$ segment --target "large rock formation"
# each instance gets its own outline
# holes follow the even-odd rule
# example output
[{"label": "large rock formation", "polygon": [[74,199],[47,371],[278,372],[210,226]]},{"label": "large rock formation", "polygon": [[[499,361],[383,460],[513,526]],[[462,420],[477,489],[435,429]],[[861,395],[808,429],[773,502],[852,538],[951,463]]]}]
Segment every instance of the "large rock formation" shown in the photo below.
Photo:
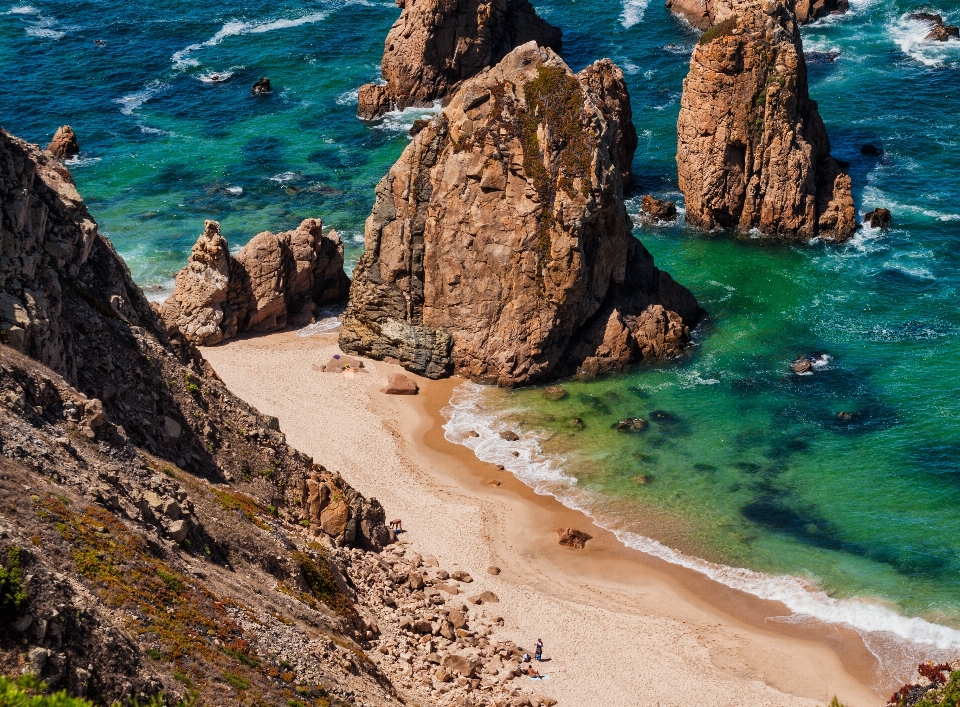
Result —
[{"label": "large rock formation", "polygon": [[496,64],[514,48],[531,41],[559,52],[561,44],[561,31],[540,18],[528,0],[396,0],[403,11],[387,36],[382,63],[382,74],[387,84],[368,84],[361,87],[358,100],[360,116],[369,120],[394,109],[427,105],[452,93],[461,82]]},{"label": "large rock formation", "polygon": [[217,222],[207,221],[203,232],[193,249],[187,265],[176,277],[174,294],[161,305],[161,316],[168,328],[181,333],[192,343],[205,346],[218,344],[241,333],[274,331],[288,325],[299,326],[309,323],[320,305],[344,301],[349,290],[349,280],[343,270],[343,246],[335,231],[323,235],[321,220],[305,219],[297,229],[275,235],[269,232],[258,234],[234,258],[229,255],[228,246]]},{"label": "large rock formation", "polygon": [[[339,343],[345,351],[398,360],[409,370],[436,378],[456,372],[474,379],[511,386],[574,373],[597,374],[640,359],[669,357],[679,353],[702,312],[691,293],[655,267],[649,252],[631,235],[632,224],[624,208],[617,120],[552,50],[529,43],[514,50],[496,66],[465,82],[446,107],[414,139],[376,189],[376,202],[366,224],[365,252],[357,266]],[[608,86],[605,95],[625,95],[625,89]]]},{"label": "large rock formation", "polygon": [[721,8],[721,22],[705,32],[693,53],[688,76],[684,82],[678,126],[678,170],[680,187],[685,195],[687,221],[702,228],[729,227],[746,231],[757,229],[762,235],[793,240],[806,240],[816,237],[841,241],[851,236],[857,226],[849,176],[830,154],[830,143],[815,101],[809,99],[806,70],[799,33],[790,11],[778,1],[738,0]]},{"label": "large rock formation", "polygon": [[[684,18],[694,27],[701,30],[705,30],[726,18],[725,8],[729,6],[729,0],[667,0],[666,5],[672,12]],[[796,0],[789,9],[793,12],[796,21],[801,24],[806,24],[832,14],[845,14],[849,8],[849,0]]]}]

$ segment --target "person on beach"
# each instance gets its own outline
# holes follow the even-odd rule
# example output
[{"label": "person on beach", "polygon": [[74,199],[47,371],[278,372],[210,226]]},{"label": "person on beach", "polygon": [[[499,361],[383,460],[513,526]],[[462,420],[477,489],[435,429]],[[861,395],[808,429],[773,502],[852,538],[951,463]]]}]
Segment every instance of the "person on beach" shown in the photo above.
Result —
[{"label": "person on beach", "polygon": [[530,663],[530,657],[529,653],[524,653],[521,659],[522,664],[523,663]]},{"label": "person on beach", "polygon": [[389,522],[389,528],[397,532],[403,532],[401,519],[397,518]]},{"label": "person on beach", "polygon": [[524,670],[525,674],[529,677],[535,679],[542,679],[543,676],[534,668],[532,664],[527,666]]},{"label": "person on beach", "polygon": [[543,644],[541,639],[538,637],[535,650],[535,658],[538,662],[542,661]]}]

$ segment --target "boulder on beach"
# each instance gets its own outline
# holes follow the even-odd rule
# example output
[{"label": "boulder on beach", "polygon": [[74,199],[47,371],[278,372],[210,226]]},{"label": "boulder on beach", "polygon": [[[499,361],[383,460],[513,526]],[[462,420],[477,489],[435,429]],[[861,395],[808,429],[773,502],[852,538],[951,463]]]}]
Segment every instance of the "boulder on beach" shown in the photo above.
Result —
[{"label": "boulder on beach", "polygon": [[348,368],[355,371],[364,369],[364,364],[360,360],[344,354],[336,354],[323,366],[322,371],[330,373],[340,373]]},{"label": "boulder on beach", "polygon": [[592,536],[584,532],[577,529],[567,528],[561,528],[556,531],[559,537],[558,541],[560,545],[576,549],[583,549],[586,543]]},{"label": "boulder on beach", "polygon": [[519,435],[515,432],[511,430],[502,431],[499,436],[506,441],[517,441],[520,439]]},{"label": "boulder on beach", "polygon": [[389,376],[387,385],[379,392],[390,395],[416,395],[418,392],[418,387],[416,383],[408,377],[402,374],[394,373]]},{"label": "boulder on beach", "polygon": [[64,160],[77,155],[80,150],[78,140],[72,128],[68,125],[63,125],[55,133],[47,149],[54,157],[60,160]]}]

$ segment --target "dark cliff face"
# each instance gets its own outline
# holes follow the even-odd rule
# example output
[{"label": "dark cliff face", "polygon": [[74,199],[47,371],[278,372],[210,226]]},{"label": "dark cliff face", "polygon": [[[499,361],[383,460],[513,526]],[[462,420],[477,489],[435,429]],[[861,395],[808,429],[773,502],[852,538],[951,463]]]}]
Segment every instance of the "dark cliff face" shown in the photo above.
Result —
[{"label": "dark cliff face", "polygon": [[850,178],[830,155],[830,143],[815,102],[809,98],[805,65],[799,33],[791,12],[783,4],[747,0],[725,4],[723,21],[706,31],[694,51],[684,85],[679,118],[677,159],[679,183],[686,199],[686,218],[690,223],[705,228],[725,227],[748,231],[756,228],[762,235],[790,240],[808,240],[815,237],[839,241],[849,238],[857,227]]},{"label": "dark cliff face", "polygon": [[[341,479],[290,447],[276,422],[230,394],[187,340],[167,333],[122,261],[84,207],[68,171],[49,154],[0,130],[0,234],[0,496],[0,566],[20,568],[22,601],[0,601],[0,670],[11,674],[30,669],[55,686],[106,703],[163,690],[169,696],[196,690],[207,703],[237,704],[241,693],[274,705],[286,701],[290,687],[277,660],[262,658],[275,648],[263,617],[243,629],[237,607],[266,605],[300,644],[324,635],[352,645],[367,630],[323,548],[356,547],[378,550],[391,540],[380,503],[360,496]],[[347,687],[375,704],[395,704],[393,688],[367,664],[346,676],[338,664],[325,665],[319,653],[297,657],[331,693]],[[247,688],[232,694],[223,680],[225,670]],[[279,582],[289,593],[271,599]]]},{"label": "dark cliff face", "polygon": [[340,341],[344,350],[380,358],[394,358],[413,371],[435,378],[455,372],[477,380],[516,386],[563,375],[602,373],[641,359],[665,359],[680,353],[702,312],[691,294],[655,267],[651,255],[631,236],[632,225],[624,206],[621,155],[633,152],[623,137],[633,132],[621,99],[627,95],[620,72],[611,64],[589,67],[579,80],[555,53],[530,43],[514,50],[496,66],[465,82],[442,113],[418,134],[377,188],[377,201],[366,225],[365,252],[356,269]]},{"label": "dark cliff face", "polygon": [[514,48],[531,41],[559,52],[561,44],[561,31],[540,18],[528,0],[408,0],[398,3],[404,10],[386,38],[381,70],[387,85],[368,84],[360,88],[359,115],[365,118],[375,118],[390,110],[427,105],[452,93],[461,82],[496,64]]}]

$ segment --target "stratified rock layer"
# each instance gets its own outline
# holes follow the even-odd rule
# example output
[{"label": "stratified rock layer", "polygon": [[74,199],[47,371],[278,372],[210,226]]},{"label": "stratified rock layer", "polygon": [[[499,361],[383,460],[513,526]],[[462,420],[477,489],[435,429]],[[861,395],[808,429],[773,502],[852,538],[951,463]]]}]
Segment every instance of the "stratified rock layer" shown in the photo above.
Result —
[{"label": "stratified rock layer", "polygon": [[343,270],[343,245],[335,232],[323,234],[321,220],[305,219],[297,229],[279,234],[264,232],[254,237],[235,257],[231,257],[217,221],[207,221],[203,233],[194,247],[187,265],[177,276],[174,293],[161,306],[161,317],[170,331],[177,330],[195,345],[214,345],[245,332],[270,332],[289,325],[298,326],[309,323],[319,305],[344,301],[349,290],[349,280]]},{"label": "stratified rock layer", "polygon": [[434,378],[457,372],[473,379],[515,385],[573,373],[595,375],[643,358],[666,358],[680,352],[702,312],[691,294],[654,266],[653,258],[635,238],[623,201],[616,121],[555,53],[531,42],[511,52],[501,63],[465,83],[442,113],[417,135],[376,189],[376,202],[366,225],[365,251],[356,268],[340,339],[342,350],[374,357],[396,359],[410,370]]},{"label": "stratified rock layer", "polygon": [[560,51],[561,31],[540,18],[528,0],[396,0],[403,11],[387,36],[382,63],[382,74],[387,84],[368,84],[360,88],[358,100],[359,115],[370,120],[394,109],[427,105],[452,93],[461,82],[496,64],[514,48],[530,41]]},{"label": "stratified rock layer", "polygon": [[792,240],[806,240],[816,237],[841,241],[851,236],[857,226],[849,176],[830,155],[830,143],[815,102],[808,97],[806,68],[798,29],[788,9],[780,3],[748,0],[727,6],[724,20],[706,32],[693,52],[689,74],[685,80],[678,123],[678,173],[680,187],[685,196],[687,221],[702,228],[729,227],[747,231],[756,228],[762,235]]},{"label": "stratified rock layer", "polygon": [[[729,16],[726,11],[729,7],[729,0],[667,0],[666,5],[672,12],[684,18],[694,27],[701,30],[705,30]],[[797,22],[801,24],[806,24],[831,14],[845,14],[849,8],[849,0],[796,0],[792,9]]]}]

